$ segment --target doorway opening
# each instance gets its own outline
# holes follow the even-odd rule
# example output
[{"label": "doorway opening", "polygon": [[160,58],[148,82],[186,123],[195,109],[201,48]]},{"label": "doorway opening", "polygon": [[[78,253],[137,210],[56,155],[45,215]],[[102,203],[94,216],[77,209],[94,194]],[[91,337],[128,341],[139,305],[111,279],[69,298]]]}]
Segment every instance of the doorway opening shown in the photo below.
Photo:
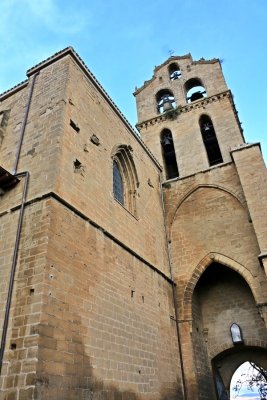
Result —
[{"label": "doorway opening", "polygon": [[247,398],[250,400],[267,400],[267,371],[263,367],[258,365],[251,361],[246,361],[239,366],[234,373],[231,380],[230,391],[230,400],[243,400]]}]

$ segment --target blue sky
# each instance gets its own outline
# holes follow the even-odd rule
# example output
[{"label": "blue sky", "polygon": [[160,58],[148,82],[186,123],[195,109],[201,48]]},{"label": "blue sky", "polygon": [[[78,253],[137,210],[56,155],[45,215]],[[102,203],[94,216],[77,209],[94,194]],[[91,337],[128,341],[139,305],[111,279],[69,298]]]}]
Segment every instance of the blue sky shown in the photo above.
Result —
[{"label": "blue sky", "polygon": [[[246,362],[239,366],[239,367],[235,372],[232,378],[231,383],[231,389],[230,393],[231,397],[231,400],[260,400],[260,397],[257,389],[254,384],[253,386],[253,390],[248,390],[247,388],[246,379],[250,379],[251,376],[257,374],[255,370],[251,366],[249,363],[250,362]],[[243,383],[243,384],[240,391],[235,391],[234,388],[236,384],[240,378]]]},{"label": "blue sky", "polygon": [[267,0],[174,0],[170,1],[148,0],[134,0],[130,1],[116,0],[1,0],[0,5],[0,93],[8,89],[26,78],[25,72],[32,66],[63,48],[72,45],[101,83],[128,119],[133,126],[136,122],[135,100],[132,94],[136,86],[141,86],[144,81],[151,78],[154,66],[160,64],[168,58],[170,49],[176,55],[181,55],[191,52],[194,59],[218,57],[223,60],[222,66],[228,85],[235,97],[235,101],[247,142],[261,141],[264,155],[267,161],[267,121],[265,117],[267,101],[267,23]]}]

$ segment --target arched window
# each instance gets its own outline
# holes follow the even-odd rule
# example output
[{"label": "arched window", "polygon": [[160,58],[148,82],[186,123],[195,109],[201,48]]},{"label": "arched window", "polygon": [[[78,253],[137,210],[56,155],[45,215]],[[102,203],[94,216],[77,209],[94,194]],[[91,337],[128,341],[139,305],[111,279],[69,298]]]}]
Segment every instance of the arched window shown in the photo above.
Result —
[{"label": "arched window", "polygon": [[223,162],[222,156],[221,153],[214,128],[211,119],[206,115],[202,115],[200,118],[199,123],[203,141],[204,144],[206,149],[207,155],[209,161],[209,165],[212,166]]},{"label": "arched window", "polygon": [[162,153],[165,166],[166,176],[167,179],[171,179],[179,176],[178,168],[176,158],[172,135],[171,131],[168,129],[164,129],[161,133],[161,139]]},{"label": "arched window", "polygon": [[157,111],[160,113],[161,113],[172,110],[172,109],[176,108],[175,99],[172,92],[170,90],[166,89],[163,89],[159,91],[156,96],[157,107]]},{"label": "arched window", "polygon": [[168,71],[169,69],[169,74],[170,80],[175,80],[181,78],[181,72],[179,67],[177,63],[171,63],[169,66]]},{"label": "arched window", "polygon": [[238,344],[243,343],[243,338],[241,329],[239,325],[235,323],[233,323],[230,328],[231,337],[232,337],[233,344]]},{"label": "arched window", "polygon": [[137,189],[139,185],[137,174],[133,160],[132,153],[132,147],[125,145],[120,145],[115,147],[112,153],[113,165],[113,195],[115,199],[134,215],[136,215],[136,201]]},{"label": "arched window", "polygon": [[124,204],[124,188],[122,176],[120,169],[120,168],[117,161],[113,160],[113,190],[114,198],[119,201],[123,206]]},{"label": "arched window", "polygon": [[202,83],[200,79],[196,78],[190,78],[185,84],[186,98],[188,103],[195,101],[207,96],[207,94],[205,88]]}]

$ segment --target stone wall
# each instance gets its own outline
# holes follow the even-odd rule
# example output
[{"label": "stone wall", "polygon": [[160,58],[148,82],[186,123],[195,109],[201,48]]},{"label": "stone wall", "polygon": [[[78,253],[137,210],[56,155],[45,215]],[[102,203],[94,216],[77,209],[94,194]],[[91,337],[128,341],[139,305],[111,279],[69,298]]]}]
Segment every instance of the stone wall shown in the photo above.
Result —
[{"label": "stone wall", "polygon": [[[263,315],[260,311],[261,305],[266,304],[266,277],[258,258],[260,249],[236,168],[233,162],[218,168],[195,174],[187,178],[164,184],[164,195],[167,212],[173,275],[177,286],[177,296],[180,326],[182,337],[182,354],[185,365],[187,385],[189,395],[198,398],[209,399],[216,395],[212,390],[212,359],[227,349],[234,351],[230,333],[230,325],[234,322],[240,323],[247,345],[265,346],[266,328]],[[202,284],[205,274],[212,269],[215,261],[221,266],[212,281]],[[226,269],[223,265],[232,269]]]},{"label": "stone wall", "polygon": [[[245,344],[236,359],[241,360],[252,349],[266,348],[266,327],[267,281],[263,266],[266,260],[266,222],[265,198],[266,171],[258,146],[243,145],[243,138],[230,93],[225,83],[218,60],[193,62],[190,55],[169,60],[155,69],[153,78],[136,91],[139,114],[139,128],[149,149],[135,133],[110,98],[73,50],[68,48],[28,71],[29,80],[0,97],[0,165],[12,173],[33,75],[37,73],[17,171],[28,171],[30,177],[22,228],[1,381],[1,400],[43,399],[178,400],[184,398],[182,388],[182,369],[185,377],[187,399],[214,399],[212,367],[220,368],[226,387],[229,382],[229,370],[233,371],[236,365],[232,355],[238,351],[231,341],[229,327],[232,322],[238,322],[243,330]],[[0,261],[1,265],[0,322],[2,327],[19,214],[25,178],[20,177],[20,182],[0,196]],[[136,206],[135,210],[113,198],[113,159],[121,147],[127,151],[132,168],[127,172],[135,184],[130,196],[135,196]],[[157,159],[162,163],[160,133],[165,127],[172,131],[180,178],[161,184],[161,169]],[[211,117],[222,153],[223,163],[210,168],[199,128],[199,118],[204,113]],[[174,113],[160,115],[156,113],[155,94],[171,85],[179,107]],[[184,83],[195,76],[201,78],[209,96],[187,105]],[[182,72],[181,79],[169,81],[168,64],[176,60]],[[176,326],[176,316],[181,340],[181,355],[179,350]],[[174,309],[173,294],[178,302],[178,314]],[[173,293],[170,265],[176,286]]]},{"label": "stone wall", "polygon": [[[47,231],[49,223],[49,214],[47,202],[41,202],[30,205],[25,209],[23,226],[20,243],[12,300],[3,365],[1,376],[1,399],[31,399],[33,394],[32,385],[38,362],[38,343],[39,339],[38,328],[41,318],[41,312],[43,301],[43,283],[46,267],[46,255],[48,238]],[[4,283],[1,287],[1,326],[6,303],[7,289],[9,282],[15,240],[18,223],[18,208],[1,217],[1,235],[0,239],[1,249],[1,271]]]},{"label": "stone wall", "polygon": [[[68,202],[85,214],[104,229],[110,232],[125,244],[130,247],[156,267],[162,270],[165,274],[169,274],[169,268],[167,262],[163,215],[161,202],[159,168],[141,144],[136,135],[129,131],[110,105],[91,81],[86,77],[75,63],[70,58],[67,92],[67,100],[64,123],[64,134],[61,138],[60,147],[60,168],[56,185],[56,192]],[[114,199],[113,190],[113,155],[119,145],[129,146],[136,170],[139,184],[136,188],[136,215],[132,214]],[[75,171],[74,164],[76,158],[81,164],[81,169]],[[75,131],[70,125],[70,120],[79,126],[79,132]]]},{"label": "stone wall", "polygon": [[[181,398],[181,375],[179,365],[176,330],[171,286],[167,279],[149,267],[97,228],[55,199],[47,199],[27,207],[22,236],[20,258],[12,310],[12,319],[9,329],[3,376],[3,394],[5,399],[38,399],[116,398],[139,399],[162,399]],[[15,344],[15,349],[9,349],[10,343]]]},{"label": "stone wall", "polygon": [[[71,55],[29,71],[29,81],[2,97],[1,110],[10,110],[10,117],[5,128],[1,148],[1,165],[12,172],[33,73],[38,72],[34,88],[17,171],[29,171],[30,177],[22,229],[1,382],[2,399],[75,399],[79,398],[142,399],[169,399],[181,397],[181,377],[172,289],[167,256],[160,186],[160,168],[153,156],[125,122],[107,96],[90,75],[83,72]],[[3,319],[24,181],[22,176],[19,183],[0,197],[1,228],[0,247],[1,266],[4,279],[1,289],[1,317]],[[138,177],[136,213],[132,213],[115,200],[113,194],[112,157],[118,145],[125,145],[131,153]],[[80,161],[80,168],[76,168],[75,161]]]}]

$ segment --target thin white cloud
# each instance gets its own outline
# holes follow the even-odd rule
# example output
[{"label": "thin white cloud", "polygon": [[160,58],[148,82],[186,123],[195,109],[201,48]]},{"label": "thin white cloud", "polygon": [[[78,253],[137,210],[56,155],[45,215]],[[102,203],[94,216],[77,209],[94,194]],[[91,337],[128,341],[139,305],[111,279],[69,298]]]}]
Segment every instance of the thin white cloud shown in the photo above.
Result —
[{"label": "thin white cloud", "polygon": [[[37,24],[51,32],[58,34],[72,34],[81,32],[90,21],[89,14],[87,11],[86,15],[79,10],[79,2],[62,2],[58,0],[2,0],[0,8],[1,10],[0,16],[1,26],[1,31],[8,27],[10,31],[14,31],[18,28],[23,26],[26,33],[32,23]],[[12,24],[13,20],[17,25]]]},{"label": "thin white cloud", "polygon": [[0,36],[1,40],[0,53],[0,93],[26,78],[25,71],[36,63],[41,61],[57,51],[63,48],[73,44],[78,37],[84,37],[86,32],[93,39],[94,31],[90,7],[82,8],[84,5],[83,1],[53,0],[0,0]]}]

